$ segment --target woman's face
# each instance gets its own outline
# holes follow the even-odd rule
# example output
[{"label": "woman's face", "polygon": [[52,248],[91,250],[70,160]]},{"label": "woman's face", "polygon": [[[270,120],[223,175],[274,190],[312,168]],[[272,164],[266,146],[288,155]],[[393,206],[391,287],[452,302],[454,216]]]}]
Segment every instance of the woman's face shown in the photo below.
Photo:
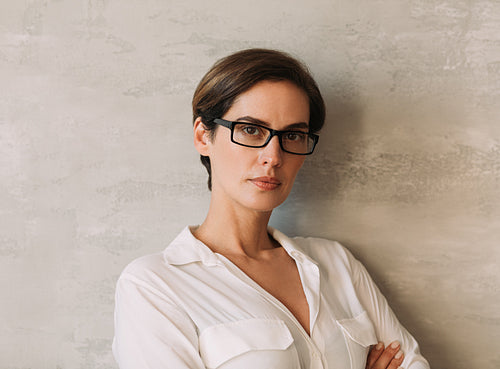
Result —
[{"label": "woman's face", "polygon": [[[231,142],[231,130],[220,125],[216,130],[214,139],[207,143],[207,154],[210,158],[212,174],[212,200],[225,201],[229,204],[240,206],[257,211],[269,212],[282,203],[289,194],[296,176],[306,157],[283,152],[280,147],[278,137],[274,136],[266,146],[261,148],[253,148],[241,146]],[[262,81],[240,95],[222,118],[226,120],[247,122],[260,124],[276,130],[301,130],[307,132],[309,124],[309,105],[308,98],[305,92],[289,81]]]}]

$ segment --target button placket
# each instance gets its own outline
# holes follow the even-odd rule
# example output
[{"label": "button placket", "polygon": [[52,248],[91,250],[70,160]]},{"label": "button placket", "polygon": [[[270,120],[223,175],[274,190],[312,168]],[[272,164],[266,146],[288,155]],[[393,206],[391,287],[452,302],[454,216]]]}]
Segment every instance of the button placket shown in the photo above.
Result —
[{"label": "button placket", "polygon": [[315,351],[313,351],[311,357],[312,355],[312,362],[311,369],[324,369],[323,363],[321,358],[321,354],[319,352]]}]

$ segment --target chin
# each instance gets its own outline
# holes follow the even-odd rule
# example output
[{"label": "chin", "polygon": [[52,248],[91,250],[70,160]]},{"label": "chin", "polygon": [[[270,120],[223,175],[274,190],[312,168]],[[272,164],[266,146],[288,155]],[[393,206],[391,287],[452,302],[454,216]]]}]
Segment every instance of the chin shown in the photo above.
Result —
[{"label": "chin", "polygon": [[268,212],[272,211],[279,206],[286,200],[286,195],[285,197],[279,196],[279,198],[276,196],[270,196],[267,198],[255,198],[251,199],[246,203],[246,207],[250,208],[256,211],[264,212]]}]

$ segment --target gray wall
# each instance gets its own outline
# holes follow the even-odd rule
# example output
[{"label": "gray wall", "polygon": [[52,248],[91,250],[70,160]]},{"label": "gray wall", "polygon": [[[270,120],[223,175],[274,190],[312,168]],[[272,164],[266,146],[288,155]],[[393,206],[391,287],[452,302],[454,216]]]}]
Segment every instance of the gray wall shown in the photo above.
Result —
[{"label": "gray wall", "polygon": [[290,234],[316,235],[342,241],[365,263],[402,321],[418,339],[433,368],[499,368],[500,313],[499,272],[500,197],[500,1],[362,0],[268,1],[45,0],[3,1],[0,5],[0,322],[0,367],[12,369],[116,368],[110,352],[114,285],[120,271],[132,258],[163,249],[184,225],[202,222],[210,196],[205,187],[206,177],[191,142],[190,98],[198,80],[216,59],[238,49],[255,46],[285,49],[306,61],[322,87],[328,108],[328,124],[321,137],[319,151],[308,160],[289,200],[273,215],[272,224]]}]

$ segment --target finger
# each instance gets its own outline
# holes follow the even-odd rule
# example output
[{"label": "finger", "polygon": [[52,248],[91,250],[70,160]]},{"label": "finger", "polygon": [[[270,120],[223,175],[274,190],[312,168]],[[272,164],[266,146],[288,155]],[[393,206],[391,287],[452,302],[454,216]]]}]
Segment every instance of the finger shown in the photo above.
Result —
[{"label": "finger", "polygon": [[394,341],[388,346],[385,349],[375,363],[371,369],[388,369],[388,367],[392,360],[393,360],[400,350],[400,345],[398,341]]},{"label": "finger", "polygon": [[379,342],[379,343],[371,348],[367,358],[366,369],[372,369],[372,368],[374,364],[383,352],[384,346],[383,342]]},{"label": "finger", "polygon": [[400,350],[399,350],[391,361],[387,369],[400,369],[400,365],[401,365],[404,359],[404,353]]}]

